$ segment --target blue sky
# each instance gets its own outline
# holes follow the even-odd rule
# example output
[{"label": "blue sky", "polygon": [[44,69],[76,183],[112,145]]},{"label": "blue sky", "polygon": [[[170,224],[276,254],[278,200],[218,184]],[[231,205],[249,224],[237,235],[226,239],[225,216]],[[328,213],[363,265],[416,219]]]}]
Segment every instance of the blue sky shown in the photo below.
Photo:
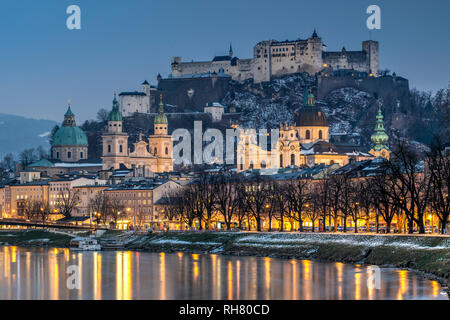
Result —
[{"label": "blue sky", "polygon": [[[94,119],[99,108],[110,108],[114,89],[121,91],[137,90],[144,79],[155,85],[157,74],[169,75],[171,56],[182,56],[184,60],[210,60],[215,54],[226,54],[231,41],[235,55],[241,58],[252,58],[253,46],[259,41],[269,39],[283,40],[309,37],[315,27],[330,51],[339,50],[344,46],[349,50],[361,50],[361,41],[370,38],[366,25],[366,8],[371,4],[378,4],[382,11],[382,30],[372,31],[372,39],[380,41],[380,68],[387,68],[410,80],[410,86],[423,90],[435,90],[448,86],[450,70],[450,0],[415,1],[347,0],[343,1],[329,0],[306,1],[302,0],[229,0],[225,1],[207,0],[38,0],[1,0],[0,5],[0,112],[61,121],[69,98],[80,125],[85,119]],[[66,8],[73,3],[79,5],[82,11],[82,29],[69,31],[66,27]]]}]

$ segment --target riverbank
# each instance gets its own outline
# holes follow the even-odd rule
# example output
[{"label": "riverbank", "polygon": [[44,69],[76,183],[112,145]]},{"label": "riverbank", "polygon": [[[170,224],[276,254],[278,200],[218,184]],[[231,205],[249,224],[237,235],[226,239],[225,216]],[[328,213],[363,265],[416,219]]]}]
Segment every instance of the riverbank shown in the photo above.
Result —
[{"label": "riverbank", "polygon": [[[450,237],[440,236],[398,235],[341,234],[259,233],[237,232],[173,232],[136,235],[131,232],[109,231],[97,239],[101,241],[107,239],[118,239],[125,244],[124,249],[157,252],[183,252],[231,255],[240,256],[258,256],[284,258],[307,259],[330,262],[340,262],[354,264],[368,264],[388,267],[405,268],[423,272],[426,276],[440,281],[445,287],[449,287],[450,277]],[[85,236],[85,233],[69,234],[61,232],[33,231],[6,231],[0,232],[0,245],[67,247],[71,239],[75,236]]]}]

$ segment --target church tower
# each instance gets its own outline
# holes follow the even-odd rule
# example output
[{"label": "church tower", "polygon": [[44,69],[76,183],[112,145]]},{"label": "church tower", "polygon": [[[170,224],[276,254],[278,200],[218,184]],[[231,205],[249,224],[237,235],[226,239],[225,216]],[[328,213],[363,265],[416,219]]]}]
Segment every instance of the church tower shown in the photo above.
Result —
[{"label": "church tower", "polygon": [[119,109],[119,105],[115,94],[114,93],[113,107],[108,117],[107,132],[102,135],[103,147],[102,157],[103,169],[107,170],[111,168],[118,169],[121,163],[125,165],[127,164],[128,150],[128,135],[123,132],[122,123],[122,115]]},{"label": "church tower", "polygon": [[373,144],[373,149],[368,152],[376,157],[380,157],[389,160],[390,156],[390,152],[389,148],[387,144],[389,138],[385,131],[383,119],[384,119],[381,108],[383,103],[379,102],[378,113],[376,117],[377,121],[376,120],[375,133],[371,137]]},{"label": "church tower", "polygon": [[160,96],[160,101],[158,113],[155,117],[154,122],[154,134],[149,137],[149,152],[157,158],[157,168],[156,172],[169,172],[173,170],[173,144],[171,135],[168,134],[168,121],[167,117],[164,113],[164,107],[162,93]]}]

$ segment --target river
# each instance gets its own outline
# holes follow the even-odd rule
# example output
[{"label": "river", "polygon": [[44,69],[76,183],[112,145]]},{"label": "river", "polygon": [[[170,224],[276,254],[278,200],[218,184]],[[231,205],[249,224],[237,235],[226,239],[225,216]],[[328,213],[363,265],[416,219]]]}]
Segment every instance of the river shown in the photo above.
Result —
[{"label": "river", "polygon": [[372,273],[367,273],[367,267],[340,263],[326,263],[304,260],[246,257],[176,253],[169,254],[126,251],[79,252],[65,249],[28,248],[9,246],[0,247],[0,299],[121,299],[263,299],[261,300],[340,299],[447,299],[438,282],[425,279],[418,273],[404,270],[381,268],[377,279],[374,275],[368,286],[368,278]]}]

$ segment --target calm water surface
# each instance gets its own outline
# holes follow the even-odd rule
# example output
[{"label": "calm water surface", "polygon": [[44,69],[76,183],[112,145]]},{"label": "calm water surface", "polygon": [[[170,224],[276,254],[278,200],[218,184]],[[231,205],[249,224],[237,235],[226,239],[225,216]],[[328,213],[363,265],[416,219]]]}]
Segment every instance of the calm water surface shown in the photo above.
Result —
[{"label": "calm water surface", "polygon": [[[447,299],[438,282],[424,279],[417,273],[393,269],[381,269],[381,289],[368,289],[366,267],[356,266],[339,263],[322,263],[305,260],[291,260],[251,257],[236,257],[179,253],[169,254],[122,251],[118,252],[79,252],[65,249],[23,248],[11,246],[0,247],[0,299],[278,299]],[[67,288],[67,280],[70,275],[66,269],[72,265],[78,266],[81,281],[79,290]]]}]

